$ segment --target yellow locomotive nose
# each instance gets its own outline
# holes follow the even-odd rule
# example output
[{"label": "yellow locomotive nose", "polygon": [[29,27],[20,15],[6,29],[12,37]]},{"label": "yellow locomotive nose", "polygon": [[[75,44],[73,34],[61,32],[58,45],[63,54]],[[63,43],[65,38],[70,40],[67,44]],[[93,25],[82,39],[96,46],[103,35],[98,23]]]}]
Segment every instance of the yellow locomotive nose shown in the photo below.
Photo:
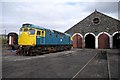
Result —
[{"label": "yellow locomotive nose", "polygon": [[23,30],[21,36],[20,34],[18,39],[18,43],[21,47],[23,45],[27,45],[32,46],[36,44],[35,37],[36,39],[35,35],[30,35],[29,31],[24,32]]}]

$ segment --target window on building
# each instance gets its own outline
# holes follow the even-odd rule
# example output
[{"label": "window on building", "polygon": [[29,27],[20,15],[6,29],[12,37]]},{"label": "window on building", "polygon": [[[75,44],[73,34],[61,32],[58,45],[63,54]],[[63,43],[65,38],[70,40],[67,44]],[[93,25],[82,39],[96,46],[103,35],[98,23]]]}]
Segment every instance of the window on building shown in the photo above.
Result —
[{"label": "window on building", "polygon": [[100,20],[98,19],[100,18],[94,18],[93,20],[94,24],[98,24]]}]

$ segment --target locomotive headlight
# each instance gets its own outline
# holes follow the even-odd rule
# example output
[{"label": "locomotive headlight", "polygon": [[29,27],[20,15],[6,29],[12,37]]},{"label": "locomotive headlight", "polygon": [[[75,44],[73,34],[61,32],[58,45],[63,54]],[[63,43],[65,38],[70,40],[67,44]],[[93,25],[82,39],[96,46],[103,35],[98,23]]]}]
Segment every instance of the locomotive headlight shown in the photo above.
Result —
[{"label": "locomotive headlight", "polygon": [[73,40],[73,38],[71,37],[72,42]]},{"label": "locomotive headlight", "polygon": [[28,33],[31,34],[31,32]]}]

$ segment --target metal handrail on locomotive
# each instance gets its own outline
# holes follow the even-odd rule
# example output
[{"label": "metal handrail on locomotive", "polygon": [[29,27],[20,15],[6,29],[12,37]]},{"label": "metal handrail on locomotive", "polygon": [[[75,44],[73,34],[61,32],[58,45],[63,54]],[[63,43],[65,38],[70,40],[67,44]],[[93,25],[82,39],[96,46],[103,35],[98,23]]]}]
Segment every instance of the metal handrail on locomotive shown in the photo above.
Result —
[{"label": "metal handrail on locomotive", "polygon": [[72,39],[71,35],[65,33],[59,32],[55,30],[52,30],[41,27],[36,25],[30,24],[26,23],[28,24],[23,24],[21,28],[20,27],[20,31],[18,39],[18,45],[20,46],[17,51],[17,54],[22,55],[36,55],[41,53],[48,52],[48,53],[53,52],[65,50],[70,50],[72,46]]}]

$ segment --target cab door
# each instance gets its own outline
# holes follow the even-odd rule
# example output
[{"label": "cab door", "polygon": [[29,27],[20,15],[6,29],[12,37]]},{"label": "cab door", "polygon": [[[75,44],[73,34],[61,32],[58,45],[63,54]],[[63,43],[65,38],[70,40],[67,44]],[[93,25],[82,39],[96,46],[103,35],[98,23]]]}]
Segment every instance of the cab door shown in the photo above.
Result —
[{"label": "cab door", "polygon": [[41,36],[40,38],[41,32],[39,31],[37,31],[36,40],[36,45],[40,45],[41,41]]},{"label": "cab door", "polygon": [[38,45],[46,43],[45,42],[45,31],[42,30],[38,30],[37,32],[36,39],[36,44]]},{"label": "cab door", "polygon": [[41,40],[40,38],[41,44],[43,44],[45,43],[45,31],[43,29],[41,32]]}]

